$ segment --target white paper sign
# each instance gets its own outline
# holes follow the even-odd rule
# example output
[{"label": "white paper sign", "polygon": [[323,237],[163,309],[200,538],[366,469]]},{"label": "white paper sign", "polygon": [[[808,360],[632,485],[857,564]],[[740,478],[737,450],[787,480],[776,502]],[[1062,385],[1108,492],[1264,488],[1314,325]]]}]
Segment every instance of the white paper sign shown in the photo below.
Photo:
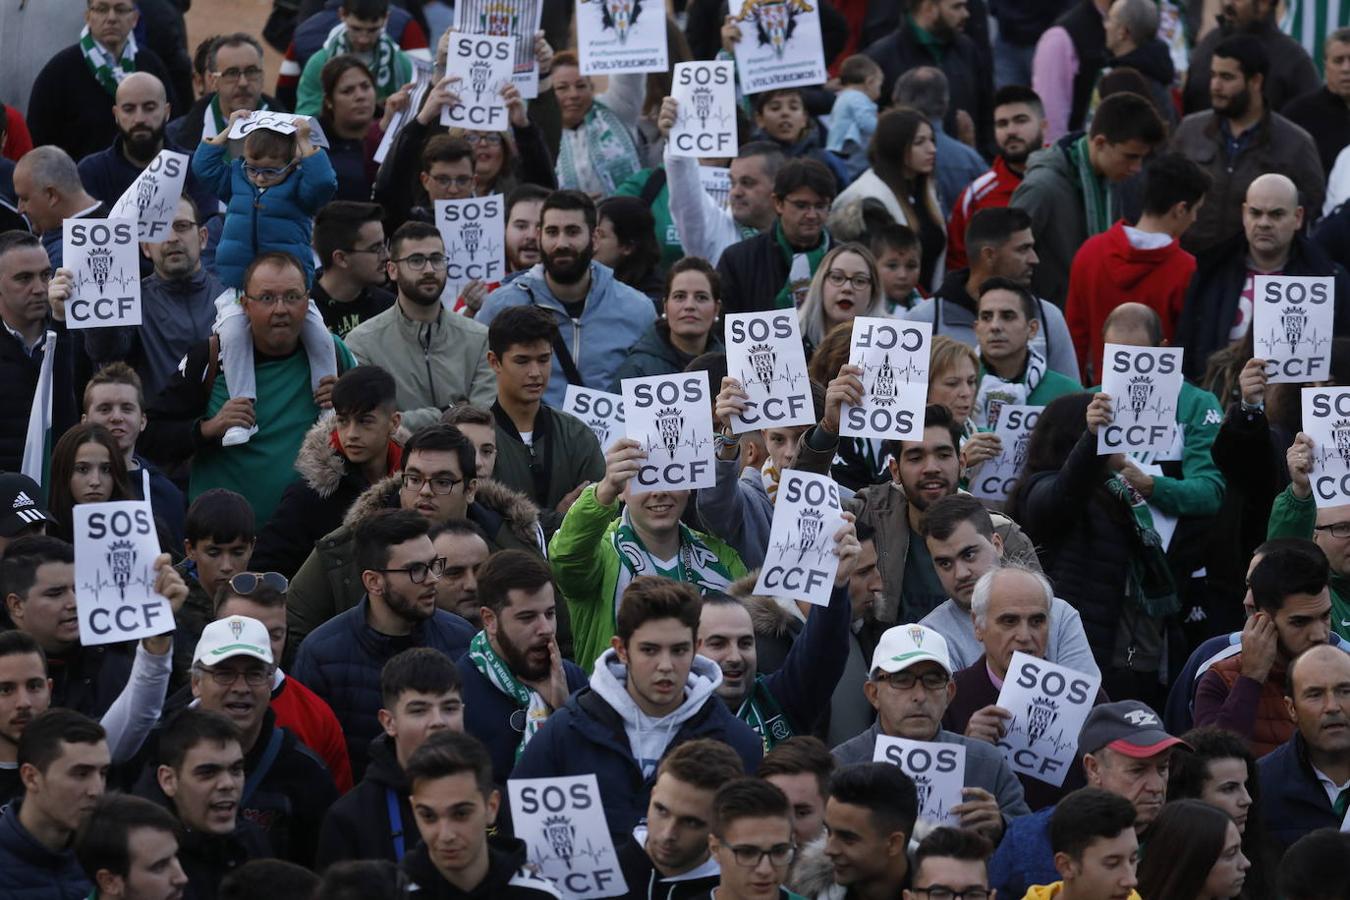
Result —
[{"label": "white paper sign", "polygon": [[749,396],[746,414],[732,417],[733,432],[739,434],[763,428],[778,428],[815,424],[816,420],[797,313],[793,310],[778,310],[769,312],[728,314],[726,326],[728,374],[739,382]]},{"label": "white paper sign", "polygon": [[1293,383],[1330,380],[1330,357],[1334,318],[1335,280],[1334,276],[1281,276],[1255,275],[1254,280],[1254,306],[1253,335],[1255,357],[1266,359],[1266,374],[1270,383]]},{"label": "white paper sign", "polygon": [[73,274],[73,294],[66,302],[66,325],[70,329],[142,325],[141,295],[136,222],[130,218],[104,219],[64,219],[63,224],[63,267]]},{"label": "white paper sign", "polygon": [[118,501],[114,502],[79,504],[73,507],[76,595],[80,642],[87,646],[129,641],[164,634],[174,629],[174,618],[170,602],[154,590],[156,575],[152,567],[161,552],[149,501]]},{"label": "white paper sign", "polygon": [[453,87],[460,99],[459,105],[441,107],[441,125],[487,132],[501,132],[509,130],[508,111],[501,93],[504,86],[512,81],[514,43],[511,37],[453,32],[450,40],[446,66],[446,76],[459,76],[459,83]]},{"label": "white paper sign", "polygon": [[729,13],[740,24],[741,38],[734,46],[742,93],[748,95],[775,89],[822,84],[828,79],[824,58],[822,36],[817,6],[809,0],[729,0]]},{"label": "white paper sign", "polygon": [[514,43],[513,79],[524,99],[535,99],[538,95],[539,74],[534,49],[534,36],[541,23],[543,0],[457,0],[454,5],[454,31],[497,36],[512,36]]},{"label": "white paper sign", "polygon": [[705,372],[624,378],[621,385],[626,420],[627,437],[637,441],[647,453],[647,459],[629,485],[630,493],[637,494],[665,490],[690,490],[715,486],[713,429],[709,375]]},{"label": "white paper sign", "polygon": [[131,184],[113,206],[109,218],[130,218],[138,222],[138,239],[145,243],[162,243],[169,238],[190,163],[189,155],[165,149],[161,151]]},{"label": "white paper sign", "polygon": [[820,606],[828,606],[839,563],[835,550],[834,534],[844,525],[837,484],[829,477],[788,469],[783,472],[780,480],[767,552],[756,583],[755,594],[807,601]]},{"label": "white paper sign", "polygon": [[849,363],[863,369],[863,406],[844,404],[841,409],[841,436],[905,440],[919,440],[922,434],[927,392],[932,323],[882,317],[860,317],[854,320]]},{"label": "white paper sign", "polygon": [[1010,489],[1024,468],[1031,434],[1044,406],[1037,406],[1005,404],[999,407],[993,433],[1000,439],[1002,449],[999,455],[983,463],[977,470],[970,483],[971,494],[980,499],[1005,501]]},{"label": "white paper sign", "polygon": [[1101,391],[1113,397],[1114,421],[1098,429],[1098,455],[1106,455],[1121,452],[1165,452],[1175,439],[1175,424],[1182,379],[1182,348],[1139,347],[1107,343],[1104,350],[1104,374]]},{"label": "white paper sign", "polygon": [[579,419],[589,427],[599,442],[602,453],[606,451],[616,439],[625,434],[623,396],[568,383],[561,410]]},{"label": "white paper sign", "polygon": [[505,273],[505,204],[502,194],[451,200],[438,200],[434,202],[437,227],[444,242],[447,259],[445,296],[455,297],[463,286],[476,279],[485,283],[500,282]]},{"label": "white paper sign", "polygon": [[898,765],[915,783],[919,802],[919,818],[936,826],[960,827],[959,817],[952,814],[951,810],[963,802],[962,791],[965,780],[966,749],[964,745],[938,742],[927,742],[891,737],[878,734],[872,761]]},{"label": "white paper sign", "polygon": [[508,792],[514,832],[527,846],[528,860],[568,898],[600,898],[626,896],[627,888],[608,828],[595,774],[581,776],[508,780]]},{"label": "white paper sign", "polygon": [[1005,737],[997,743],[1014,771],[1060,787],[1075,760],[1080,731],[1095,701],[1100,685],[1100,676],[1083,674],[1058,664],[1016,650],[1013,655],[996,704],[1011,713]]},{"label": "white paper sign", "polygon": [[277,111],[259,110],[234,121],[228,135],[228,140],[242,140],[253,130],[262,129],[270,130],[285,135],[297,133],[297,123],[308,118],[310,126],[310,143],[314,146],[326,149],[329,145],[321,126],[316,119],[312,117]]},{"label": "white paper sign", "polygon": [[728,168],[713,166],[700,165],[698,169],[700,183],[704,190],[716,203],[721,208],[729,208],[730,193],[732,188],[730,172]]},{"label": "white paper sign", "polygon": [[677,118],[668,138],[671,156],[724,158],[735,156],[738,148],[735,100],[735,67],[732,61],[676,63],[674,70],[672,96],[678,103]]},{"label": "white paper sign", "polygon": [[430,62],[414,57],[414,85],[410,92],[408,107],[394,112],[373,157],[374,162],[378,164],[383,163],[393,145],[394,141],[407,123],[410,117],[409,110],[416,111],[420,110],[424,100],[434,81],[434,70]]},{"label": "white paper sign", "polygon": [[576,23],[580,70],[583,75],[608,75],[630,73],[665,72],[669,70],[665,13],[664,5],[648,0],[576,0]]},{"label": "white paper sign", "polygon": [[1316,505],[1319,509],[1350,505],[1350,387],[1306,388],[1302,389],[1303,429],[1314,441],[1310,479]]}]

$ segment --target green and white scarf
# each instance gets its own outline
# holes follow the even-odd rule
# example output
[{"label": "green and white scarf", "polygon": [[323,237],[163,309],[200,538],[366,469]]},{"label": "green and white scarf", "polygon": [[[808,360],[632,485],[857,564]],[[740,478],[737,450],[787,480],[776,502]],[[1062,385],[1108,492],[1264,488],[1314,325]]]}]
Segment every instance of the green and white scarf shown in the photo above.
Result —
[{"label": "green and white scarf", "polygon": [[525,710],[525,720],[521,739],[515,751],[515,758],[518,760],[526,745],[547,719],[551,710],[540,694],[519,681],[506,663],[493,649],[485,631],[480,631],[470,640],[468,657],[473,666],[498,690],[514,701],[520,709]]},{"label": "green and white scarf", "polygon": [[[705,545],[696,533],[681,523],[679,527],[679,547],[676,572],[668,577],[694,585],[701,593],[726,591],[733,579],[730,572],[713,551]],[[618,603],[628,583],[634,578],[644,575],[663,575],[632,524],[628,509],[624,508],[621,519],[611,538],[621,564],[614,596],[614,611],[617,615]]]},{"label": "green and white scarf", "polygon": [[381,32],[374,48],[370,53],[359,53],[351,49],[346,25],[340,22],[330,31],[323,47],[330,59],[346,54],[355,55],[369,66],[374,77],[377,99],[383,101],[402,87],[398,63],[399,48],[395,42],[385,31]]},{"label": "green and white scarf", "polygon": [[981,363],[981,376],[972,413],[968,420],[981,428],[993,428],[997,421],[998,413],[1003,405],[1024,405],[1043,379],[1047,368],[1046,361],[1034,347],[1028,346],[1028,355],[1025,368],[1024,378],[1012,381],[1004,379],[988,369]]},{"label": "green and white scarf", "polygon": [[780,309],[787,308],[799,308],[805,299],[816,270],[830,246],[830,238],[828,232],[823,231],[820,243],[817,247],[804,251],[797,250],[789,244],[779,222],[775,222],[773,234],[780,250],[789,264],[789,274],[785,283],[775,298],[775,307]]},{"label": "green and white scarf", "polygon": [[1084,209],[1089,237],[1107,231],[1111,226],[1117,217],[1114,209],[1114,198],[1108,185],[1097,175],[1092,166],[1088,148],[1088,137],[1085,135],[1069,145],[1068,151],[1069,159],[1076,169],[1084,199]]},{"label": "green and white scarf", "polygon": [[[211,101],[207,105],[204,115],[202,139],[207,139],[215,136],[225,129],[228,124],[226,117],[222,115],[219,104],[219,93],[212,95]],[[263,112],[272,109],[265,99],[260,98],[258,109]]]},{"label": "green and white scarf", "polygon": [[1120,475],[1113,473],[1107,479],[1105,485],[1108,491],[1125,505],[1131,514],[1135,532],[1134,551],[1131,555],[1125,588],[1127,600],[1151,619],[1160,619],[1180,611],[1180,601],[1162,541],[1154,525],[1152,514],[1144,497]]},{"label": "green and white scarf", "polygon": [[134,33],[128,35],[118,58],[114,58],[108,50],[94,39],[87,24],[81,32],[78,45],[86,63],[94,76],[107,93],[115,97],[118,85],[128,75],[136,71],[135,58],[138,51]]},{"label": "green and white scarf", "polygon": [[581,190],[589,194],[614,195],[619,184],[641,169],[637,147],[626,124],[601,102],[594,102],[578,129],[563,129],[557,165],[559,188]]},{"label": "green and white scarf", "polygon": [[737,717],[748,725],[760,736],[765,753],[772,750],[776,745],[793,737],[795,732],[777,700],[767,687],[764,676],[757,675],[751,691],[737,712]]}]

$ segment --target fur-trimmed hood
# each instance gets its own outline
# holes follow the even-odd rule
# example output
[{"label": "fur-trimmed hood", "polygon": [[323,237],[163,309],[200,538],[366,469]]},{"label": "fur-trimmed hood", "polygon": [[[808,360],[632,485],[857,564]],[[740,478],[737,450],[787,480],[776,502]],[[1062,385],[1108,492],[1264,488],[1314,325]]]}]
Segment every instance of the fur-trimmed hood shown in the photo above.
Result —
[{"label": "fur-trimmed hood", "polygon": [[793,625],[794,617],[791,612],[778,603],[774,598],[756,595],[743,598],[743,602],[749,612],[755,634],[776,638],[790,639],[794,633]]},{"label": "fur-trimmed hood", "polygon": [[[329,419],[315,423],[307,432],[297,453],[294,468],[308,486],[322,498],[331,497],[337,490],[343,479],[350,474],[349,461],[334,446],[335,431]],[[387,449],[387,455],[401,448],[401,443],[396,436]]]},{"label": "fur-trimmed hood", "polygon": [[[522,543],[538,547],[538,508],[525,494],[511,489],[492,479],[478,479],[474,503],[503,520],[502,524]],[[354,502],[344,517],[343,524],[350,529],[363,518],[382,508],[397,508],[399,504],[400,475],[392,475],[372,485]],[[494,535],[488,534],[489,540],[494,539]],[[470,518],[475,518],[470,510]]]},{"label": "fur-trimmed hood", "polygon": [[358,497],[344,516],[343,525],[348,528],[354,528],[355,524],[380,508],[399,508],[398,494],[400,489],[401,480],[399,475],[391,475],[372,485]]},{"label": "fur-trimmed hood", "polygon": [[835,884],[833,877],[833,868],[829,859],[825,854],[825,838],[821,837],[801,849],[791,870],[787,886],[790,890],[811,900],[842,900],[846,895],[848,888]]}]

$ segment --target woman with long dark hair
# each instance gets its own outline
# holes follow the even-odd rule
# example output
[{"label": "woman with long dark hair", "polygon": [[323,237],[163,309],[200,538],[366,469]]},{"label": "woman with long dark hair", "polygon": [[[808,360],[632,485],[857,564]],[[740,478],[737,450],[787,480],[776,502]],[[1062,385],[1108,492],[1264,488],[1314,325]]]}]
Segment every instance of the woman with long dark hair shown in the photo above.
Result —
[{"label": "woman with long dark hair", "polygon": [[368,66],[355,55],[346,54],[329,59],[320,71],[323,100],[319,120],[330,145],[327,152],[337,175],[338,187],[334,200],[369,201],[377,167],[372,159],[382,133],[376,116],[377,108],[374,78]]},{"label": "woman with long dark hair", "polygon": [[1144,853],[1138,869],[1138,893],[1149,900],[1228,900],[1241,897],[1250,863],[1242,851],[1242,841],[1236,824],[1225,811],[1201,801],[1188,799],[1167,803],[1149,830],[1149,852]]},{"label": "woman with long dark hair", "polygon": [[721,307],[720,280],[716,271],[707,261],[697,257],[685,257],[672,267],[666,281],[660,317],[633,347],[614,377],[613,391],[618,394],[623,378],[683,372],[696,357],[708,352],[721,352],[724,348],[713,332]]},{"label": "woman with long dark hair", "polygon": [[655,222],[651,211],[638,197],[614,196],[604,200],[597,206],[597,222],[594,232],[594,259],[613,269],[616,280],[628,285],[652,298],[658,304],[663,296],[664,282],[658,267],[662,254],[655,235]]},{"label": "woman with long dark hair", "polygon": [[73,541],[73,509],[77,504],[138,499],[130,486],[123,456],[111,432],[103,426],[91,423],[82,423],[74,426],[62,435],[53,448],[50,467],[50,495],[49,510],[54,520],[49,526],[48,533],[67,541]]}]

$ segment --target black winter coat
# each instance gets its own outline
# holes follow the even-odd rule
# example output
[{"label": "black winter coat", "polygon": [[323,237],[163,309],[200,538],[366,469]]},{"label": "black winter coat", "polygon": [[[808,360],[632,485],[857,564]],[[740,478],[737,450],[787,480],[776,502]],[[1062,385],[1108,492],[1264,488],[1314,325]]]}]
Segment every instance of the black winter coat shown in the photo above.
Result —
[{"label": "black winter coat", "polygon": [[96,720],[101,719],[126,686],[134,660],[134,642],[85,647],[80,645],[68,653],[48,656],[49,673],[53,683],[51,706],[72,709]]},{"label": "black winter coat", "polygon": [[561,896],[551,882],[535,874],[527,866],[527,851],[525,843],[518,838],[489,838],[489,868],[484,880],[472,890],[464,891],[453,886],[442,877],[432,863],[425,847],[421,845],[404,859],[402,868],[414,885],[415,896],[432,900],[547,900]]},{"label": "black winter coat", "polygon": [[[315,868],[320,871],[339,861],[373,859],[399,863],[394,844],[395,830],[401,834],[405,855],[420,844],[420,837],[408,798],[409,786],[397,759],[393,739],[386,734],[381,734],[369,744],[367,766],[364,777],[353,789],[334,803],[325,817],[320,830]],[[389,817],[389,799],[391,791],[401,819],[396,830]]]},{"label": "black winter coat", "polygon": [[[0,471],[20,472],[33,399],[39,378],[44,350],[29,358],[19,341],[5,328],[0,330],[0,413]],[[79,421],[79,413],[75,401],[75,352],[72,335],[62,323],[49,322],[47,327],[56,333],[52,399],[52,444],[70,427]]]},{"label": "black winter coat", "polygon": [[233,833],[222,836],[212,835],[185,829],[179,836],[178,858],[188,879],[183,900],[216,900],[221,882],[229,872],[251,860],[272,858],[273,854],[266,837],[259,828],[246,820],[239,819]]}]

